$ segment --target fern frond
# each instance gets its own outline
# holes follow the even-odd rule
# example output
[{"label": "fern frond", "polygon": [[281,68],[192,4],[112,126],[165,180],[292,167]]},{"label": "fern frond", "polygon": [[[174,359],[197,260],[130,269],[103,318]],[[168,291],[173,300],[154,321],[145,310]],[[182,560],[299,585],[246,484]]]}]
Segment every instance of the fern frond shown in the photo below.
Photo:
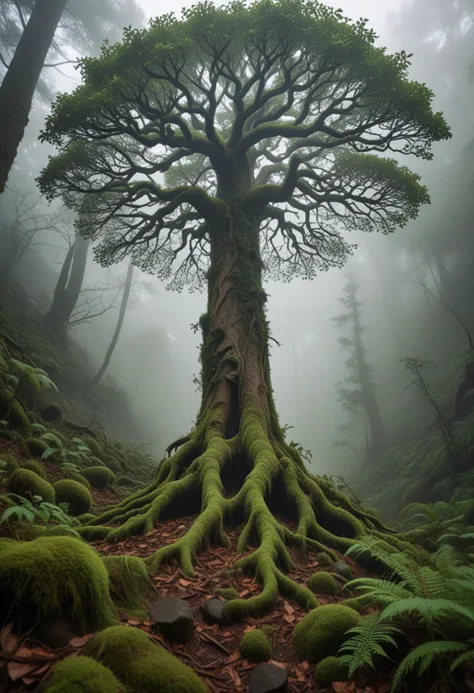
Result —
[{"label": "fern frond", "polygon": [[464,652],[455,659],[451,665],[450,670],[452,672],[461,665],[466,664],[471,664],[471,667],[474,662],[474,644],[472,640],[469,640],[470,646],[468,650]]},{"label": "fern frond", "polygon": [[459,604],[453,600],[445,599],[429,599],[417,597],[413,598],[400,600],[388,605],[383,611],[380,616],[381,619],[393,619],[408,614],[417,613],[429,628],[433,629],[436,623],[446,619],[446,617],[456,615],[465,619],[474,627],[474,611]]},{"label": "fern frond", "polygon": [[447,592],[446,577],[441,572],[434,570],[429,567],[421,567],[418,572],[418,587],[416,591],[417,596],[431,598],[433,599],[446,597]]},{"label": "fern frond", "polygon": [[393,601],[412,597],[413,593],[405,589],[401,584],[392,582],[388,580],[384,580],[375,578],[359,578],[346,584],[343,589],[354,588],[365,593],[361,597],[368,597],[367,601],[371,600],[382,605],[387,605]]},{"label": "fern frond", "polygon": [[426,671],[432,664],[436,658],[446,654],[450,654],[466,650],[468,646],[464,643],[456,641],[430,641],[417,647],[408,654],[402,661],[396,671],[392,683],[391,692],[394,693],[398,688],[403,679],[418,665],[420,675]]},{"label": "fern frond", "polygon": [[400,629],[386,622],[382,622],[379,618],[378,614],[372,614],[362,619],[359,625],[349,630],[348,633],[351,637],[343,644],[339,650],[338,656],[343,664],[347,665],[348,669],[349,678],[351,678],[356,670],[364,666],[369,666],[374,669],[373,659],[376,655],[388,657],[383,646],[391,645],[398,648],[393,636],[402,633]]}]

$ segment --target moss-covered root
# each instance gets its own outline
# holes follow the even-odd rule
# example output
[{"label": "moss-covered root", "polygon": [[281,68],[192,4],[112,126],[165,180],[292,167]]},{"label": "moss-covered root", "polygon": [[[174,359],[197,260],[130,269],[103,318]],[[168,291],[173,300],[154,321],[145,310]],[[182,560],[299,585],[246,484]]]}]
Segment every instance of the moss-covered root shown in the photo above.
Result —
[{"label": "moss-covered root", "polygon": [[135,690],[141,693],[155,693],[159,691],[166,693],[208,693],[208,689],[191,668],[183,663],[160,646],[153,643],[144,632],[135,628],[123,626],[115,626],[98,632],[87,644],[84,651],[85,655],[92,658],[111,670],[128,691]]},{"label": "moss-covered root", "polygon": [[69,657],[58,663],[52,670],[40,689],[41,693],[125,693],[125,689],[110,670],[89,657],[81,656],[77,657]]},{"label": "moss-covered root", "polygon": [[21,542],[5,539],[0,539],[0,622],[4,622],[12,612],[27,628],[48,617],[66,617],[86,633],[110,625],[116,620],[116,613],[109,591],[109,577],[106,569],[96,551],[78,539],[63,536],[51,537],[44,536],[29,542]]}]

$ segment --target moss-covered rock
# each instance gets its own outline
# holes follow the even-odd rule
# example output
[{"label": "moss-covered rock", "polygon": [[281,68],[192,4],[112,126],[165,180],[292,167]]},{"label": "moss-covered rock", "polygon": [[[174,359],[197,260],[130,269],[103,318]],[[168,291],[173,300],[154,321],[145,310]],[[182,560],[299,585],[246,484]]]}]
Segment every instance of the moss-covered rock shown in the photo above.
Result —
[{"label": "moss-covered rock", "polygon": [[250,662],[257,663],[268,661],[272,655],[272,648],[270,640],[266,633],[263,630],[255,629],[244,634],[239,643],[239,650],[241,657],[250,661]]},{"label": "moss-covered rock", "polygon": [[319,662],[316,667],[314,675],[314,679],[317,685],[325,688],[330,686],[334,682],[344,682],[348,680],[348,673],[347,668],[336,656],[329,656]]},{"label": "moss-covered rock", "polygon": [[111,671],[90,657],[81,656],[77,657],[68,657],[57,664],[52,670],[42,689],[46,693],[121,693],[125,690]]},{"label": "moss-covered rock", "polygon": [[64,471],[65,478],[73,480],[83,485],[90,491],[91,489],[91,484],[81,473],[71,470]]},{"label": "moss-covered rock", "polygon": [[135,628],[123,626],[114,626],[98,632],[87,644],[84,650],[84,654],[100,662],[111,670],[120,681],[129,689],[139,691],[143,693],[184,693],[208,693],[208,689],[191,668],[186,665],[169,653],[163,648],[153,643],[143,631]]},{"label": "moss-covered rock", "polygon": [[101,467],[105,467],[105,463],[100,459],[94,456],[93,456],[88,459],[86,466],[88,468],[97,466]]},{"label": "moss-covered rock", "polygon": [[227,600],[237,599],[239,598],[239,594],[236,589],[232,587],[227,587],[229,588],[222,588],[216,589],[215,594],[220,597]]},{"label": "moss-covered rock", "polygon": [[104,556],[102,560],[109,574],[110,580],[110,592],[116,604],[131,610],[138,610],[143,608],[144,600],[149,592],[151,592],[152,586],[145,562],[141,558],[130,556],[122,556]]},{"label": "moss-covered rock", "polygon": [[328,567],[332,565],[333,564],[333,560],[331,558],[328,554],[324,552],[321,552],[317,554],[316,559],[318,563],[321,567]]},{"label": "moss-covered rock", "polygon": [[31,627],[47,617],[65,617],[86,633],[109,626],[115,619],[116,613],[109,591],[109,576],[97,552],[79,539],[63,536],[43,536],[28,542],[22,542],[0,539],[0,622],[4,619],[15,604],[14,615],[24,628]]},{"label": "moss-covered rock", "polygon": [[50,403],[41,408],[40,412],[42,419],[46,422],[53,422],[61,420],[63,417],[63,413],[61,408],[59,404],[54,403]]},{"label": "moss-covered rock", "polygon": [[344,641],[345,635],[348,630],[358,625],[361,617],[356,611],[346,606],[338,604],[329,604],[318,607],[310,612],[299,622],[294,631],[293,638],[293,645],[300,659],[306,659],[310,662],[317,662],[328,656],[337,654],[338,649]]},{"label": "moss-covered rock", "polygon": [[51,503],[55,503],[55,492],[53,486],[47,481],[42,478],[37,474],[29,469],[19,468],[12,473],[9,479],[7,487],[7,492],[16,494],[22,497],[30,500],[35,496],[40,496],[42,500]]},{"label": "moss-covered rock", "polygon": [[334,577],[329,572],[320,571],[313,574],[308,581],[308,588],[316,594],[323,594],[332,596],[336,596],[339,592],[339,587]]},{"label": "moss-covered rock", "polygon": [[107,468],[111,470],[116,475],[121,473],[122,471],[122,466],[118,460],[111,456],[107,456],[104,461]]},{"label": "moss-covered rock", "polygon": [[83,440],[84,444],[88,446],[93,456],[100,459],[104,462],[105,454],[102,448],[97,440],[91,437],[84,437]]},{"label": "moss-covered rock", "polygon": [[114,483],[116,478],[114,473],[106,467],[99,466],[97,467],[89,467],[81,471],[81,473],[90,483],[92,487],[102,490]]},{"label": "moss-covered rock", "polygon": [[78,515],[88,512],[92,505],[92,497],[90,492],[85,485],[71,479],[63,479],[56,482],[53,486],[56,496],[56,503],[68,503],[70,515]]},{"label": "moss-covered rock", "polygon": [[47,481],[47,476],[46,472],[44,468],[40,463],[35,460],[29,460],[21,464],[21,468],[27,469],[34,472],[43,479]]},{"label": "moss-covered rock", "polygon": [[44,441],[39,438],[31,437],[24,441],[27,448],[30,454],[34,457],[41,457],[48,448],[48,444]]}]

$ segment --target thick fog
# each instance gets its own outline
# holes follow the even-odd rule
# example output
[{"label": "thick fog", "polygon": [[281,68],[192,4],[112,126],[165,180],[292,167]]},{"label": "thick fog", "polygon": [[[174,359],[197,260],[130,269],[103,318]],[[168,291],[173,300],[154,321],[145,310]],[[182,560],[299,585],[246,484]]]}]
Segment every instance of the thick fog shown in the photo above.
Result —
[{"label": "thick fog", "polygon": [[[413,53],[411,77],[427,83],[436,94],[435,109],[443,110],[454,134],[450,141],[434,147],[435,157],[430,163],[408,158],[402,162],[420,174],[432,193],[432,206],[422,211],[418,219],[389,238],[374,234],[349,239],[358,246],[345,269],[332,268],[311,282],[267,283],[268,315],[272,331],[271,362],[273,385],[281,424],[293,425],[287,436],[311,451],[313,472],[346,475],[363,463],[366,445],[366,423],[361,415],[352,416],[338,398],[337,387],[347,376],[347,353],[337,341],[344,333],[332,319],[345,311],[339,302],[349,274],[357,279],[366,358],[372,369],[381,416],[391,436],[402,435],[413,425],[413,416],[405,415],[409,403],[416,402],[416,393],[406,387],[409,380],[400,359],[413,355],[437,363],[429,375],[435,385],[454,377],[443,359],[444,347],[435,348],[432,335],[443,329],[454,353],[462,353],[464,334],[455,319],[447,313],[440,326],[437,296],[443,265],[456,261],[440,240],[449,225],[453,234],[462,235],[470,204],[462,168],[457,164],[474,133],[473,91],[466,45],[442,34],[447,28],[423,16],[431,0],[400,1],[338,0],[326,3],[343,9],[349,17],[366,17],[379,36],[378,44]],[[193,379],[199,374],[199,334],[190,329],[207,307],[205,293],[170,293],[158,279],[136,271],[124,326],[106,376],[127,392],[156,455],[161,455],[165,446],[190,428],[199,409],[200,393]],[[84,284],[87,289],[70,333],[89,353],[93,371],[100,366],[114,329],[127,262],[105,269],[88,259]],[[50,207],[39,200],[35,209],[44,216],[59,210],[61,234],[53,230],[38,232],[32,245],[13,271],[27,293],[42,307],[48,306],[67,247],[67,233],[72,238],[72,227],[56,202]],[[36,140],[50,106],[38,99],[6,194],[1,202],[3,215],[14,215],[15,194],[29,193],[31,201],[38,196],[34,181],[51,150]],[[51,89],[72,90],[78,83],[78,74],[67,65],[60,72],[49,69],[48,78]],[[147,17],[193,4],[142,0],[138,3]],[[445,0],[444,5],[458,8],[460,19],[453,22],[462,37],[472,27],[459,2]],[[444,51],[447,41],[458,50]],[[447,11],[446,22],[453,20]]]}]

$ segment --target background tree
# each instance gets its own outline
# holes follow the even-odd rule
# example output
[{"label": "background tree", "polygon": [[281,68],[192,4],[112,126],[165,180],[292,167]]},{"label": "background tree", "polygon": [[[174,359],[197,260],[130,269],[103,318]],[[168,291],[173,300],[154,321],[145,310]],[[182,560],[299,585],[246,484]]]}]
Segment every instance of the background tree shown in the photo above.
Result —
[{"label": "background tree", "polygon": [[336,326],[346,333],[338,341],[343,350],[349,352],[349,356],[345,363],[346,369],[346,376],[342,382],[338,384],[337,393],[343,407],[353,416],[357,417],[362,408],[364,415],[364,427],[367,420],[368,426],[368,434],[366,456],[368,462],[375,464],[379,461],[386,447],[386,439],[384,426],[378,402],[375,393],[375,385],[373,381],[373,371],[367,360],[367,351],[364,345],[362,336],[364,328],[361,322],[361,303],[358,299],[358,283],[352,275],[347,281],[343,290],[343,296],[338,300],[346,311],[332,319]]},{"label": "background tree", "polygon": [[[296,449],[286,443],[274,406],[269,371],[267,324],[262,276],[313,278],[319,269],[342,264],[351,250],[341,231],[379,229],[388,233],[414,216],[429,196],[416,175],[379,153],[391,152],[430,159],[432,142],[451,136],[442,116],[431,111],[432,94],[425,85],[407,80],[408,58],[404,52],[391,56],[375,45],[375,36],[364,21],[353,23],[318,2],[263,0],[247,7],[237,2],[220,9],[206,3],[184,10],[181,21],[168,15],[155,19],[147,31],[126,31],[122,45],[104,47],[100,58],[80,61],[83,83],[73,94],[58,97],[42,138],[62,149],[40,176],[41,190],[50,198],[62,194],[70,207],[79,211],[78,230],[100,241],[95,254],[105,265],[130,254],[135,265],[170,280],[170,287],[201,286],[207,280],[208,308],[202,317],[202,403],[194,431],[168,448],[177,450],[161,466],[155,483],[81,529],[86,535],[114,540],[150,529],[166,509],[198,505],[201,511],[189,531],[181,538],[148,558],[151,569],[177,556],[185,573],[193,573],[193,556],[206,541],[227,542],[223,522],[244,515],[245,524],[238,543],[239,552],[254,547],[237,565],[255,573],[262,583],[262,593],[247,600],[234,600],[225,607],[232,617],[271,609],[280,589],[307,607],[315,605],[314,594],[286,576],[292,562],[286,544],[318,549],[328,545],[344,549],[358,536],[382,530],[379,520],[357,508],[326,481],[309,474]],[[272,514],[273,497],[287,500],[278,512],[296,516],[298,526],[293,532]],[[199,179],[190,185],[183,174],[199,170]]]}]

